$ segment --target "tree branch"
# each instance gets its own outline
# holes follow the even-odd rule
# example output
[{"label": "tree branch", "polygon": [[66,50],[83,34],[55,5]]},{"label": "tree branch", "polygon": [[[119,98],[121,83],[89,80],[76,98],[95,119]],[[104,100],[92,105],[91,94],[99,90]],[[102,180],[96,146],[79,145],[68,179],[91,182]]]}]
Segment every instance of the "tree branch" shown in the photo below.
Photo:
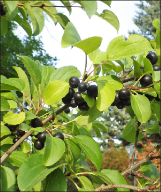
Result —
[{"label": "tree branch", "polygon": [[152,182],[153,183],[157,182],[156,181],[156,180],[148,177],[138,172],[131,171],[131,173],[132,175],[137,176],[141,178],[143,178],[147,180]]},{"label": "tree branch", "polygon": [[0,142],[1,141],[8,137],[9,136],[14,136],[15,134],[11,132],[10,134],[4,135],[4,136],[0,138]]},{"label": "tree branch", "polygon": [[[40,5],[29,5],[32,7],[41,7],[39,8],[48,7],[59,7],[63,8],[70,7],[75,7],[82,8],[82,6],[73,6],[69,5],[67,6],[63,6],[49,5],[42,4]],[[24,6],[24,4],[19,4],[18,2],[17,6]]]}]

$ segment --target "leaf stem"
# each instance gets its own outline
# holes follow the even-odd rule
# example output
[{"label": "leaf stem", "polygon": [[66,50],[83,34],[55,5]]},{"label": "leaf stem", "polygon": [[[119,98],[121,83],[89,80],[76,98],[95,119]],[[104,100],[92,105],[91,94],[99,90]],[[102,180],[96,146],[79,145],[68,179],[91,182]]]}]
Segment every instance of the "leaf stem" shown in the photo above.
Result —
[{"label": "leaf stem", "polygon": [[31,99],[26,93],[22,92],[23,94],[27,96],[33,105],[35,112],[36,110],[36,108],[34,103]]}]

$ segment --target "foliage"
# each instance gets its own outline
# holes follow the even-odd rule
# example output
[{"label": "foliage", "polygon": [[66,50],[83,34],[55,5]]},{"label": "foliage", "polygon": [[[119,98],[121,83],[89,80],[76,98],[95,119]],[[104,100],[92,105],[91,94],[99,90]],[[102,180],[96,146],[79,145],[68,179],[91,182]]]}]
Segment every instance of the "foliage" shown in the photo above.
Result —
[{"label": "foliage", "polygon": [[[129,186],[124,176],[131,173],[130,167],[135,165],[132,159],[128,168],[120,173],[119,171],[105,168],[101,169],[103,159],[101,150],[99,145],[93,138],[90,130],[94,130],[100,137],[103,132],[107,133],[107,128],[99,119],[100,115],[112,105],[115,99],[116,92],[124,88],[128,89],[130,93],[131,105],[127,111],[131,117],[125,127],[123,134],[123,138],[132,143],[135,143],[134,154],[137,144],[143,137],[143,132],[152,133],[158,133],[160,118],[160,80],[159,71],[154,71],[151,63],[146,57],[149,51],[153,51],[150,42],[145,38],[140,35],[131,35],[128,40],[124,40],[123,36],[115,37],[109,44],[104,52],[99,50],[100,45],[102,41],[102,37],[91,37],[82,40],[74,25],[69,20],[67,16],[57,12],[56,6],[50,1],[3,1],[3,5],[6,10],[6,15],[1,15],[2,20],[1,25],[6,27],[10,21],[14,21],[24,28],[29,36],[35,36],[41,33],[44,26],[44,14],[48,14],[55,24],[59,21],[64,31],[61,43],[62,47],[76,47],[83,51],[87,60],[88,55],[92,62],[91,68],[87,71],[85,62],[85,73],[81,74],[79,70],[73,66],[67,66],[56,69],[52,66],[41,65],[40,60],[35,60],[26,55],[16,55],[25,66],[25,71],[20,67],[13,67],[18,74],[18,78],[7,78],[1,74],[1,90],[6,91],[1,94],[1,107],[2,111],[1,116],[1,173],[2,175],[1,186],[2,191],[14,191],[17,184],[20,191],[67,191],[68,186],[67,179],[73,183],[78,191],[93,191],[102,184],[104,183],[110,188],[114,188],[118,191],[128,191],[135,186]],[[115,14],[104,10],[102,14],[97,14],[97,1],[62,1],[63,6],[71,13],[71,7],[74,8],[73,3],[77,2],[80,8],[84,9],[89,18],[94,14],[107,21],[118,31],[119,21]],[[73,94],[70,94],[69,80],[78,78],[87,84],[87,91],[79,93],[79,99],[77,103],[76,113],[67,113],[66,111],[71,105],[71,101],[76,100],[77,87],[74,84]],[[155,37],[154,50],[158,59],[160,55],[160,20],[154,20],[153,24],[157,31]],[[134,78],[129,80],[123,78],[128,76],[123,67],[122,59],[132,59]],[[148,185],[144,188],[138,186],[137,190],[156,189],[159,185],[159,175],[157,170],[152,169],[154,182],[152,185]],[[152,76],[153,83],[144,87],[140,84],[140,80],[146,73]],[[46,138],[43,149],[34,144],[40,141],[38,133],[46,131]],[[92,95],[87,93],[92,82],[97,85],[96,93]],[[96,168],[95,172],[90,170],[84,158],[88,158]],[[16,171],[4,163],[8,162],[17,167]],[[148,100],[146,94],[152,95],[154,100]],[[111,2],[102,1],[106,6],[110,6]],[[6,28],[1,29],[2,35],[6,34]],[[146,176],[151,180],[151,175],[145,171]],[[122,72],[123,76],[117,77],[118,72]],[[123,84],[125,80],[130,82],[130,85]],[[122,148],[121,153],[123,159],[125,152]],[[151,156],[149,154],[149,159],[145,159],[146,164],[150,160]],[[140,70],[140,66],[144,66],[144,71]],[[116,66],[114,62],[115,60],[120,66]],[[26,69],[30,77],[25,74]],[[106,75],[109,72],[113,72],[113,74]],[[150,122],[148,126],[145,126],[147,122]],[[154,151],[158,152],[158,146]],[[26,15],[30,18],[28,22]],[[142,95],[137,93],[142,91]],[[19,97],[17,93],[22,93]],[[81,108],[82,103],[85,107]],[[108,158],[108,152],[105,156]],[[126,64],[124,68],[128,68]],[[114,148],[114,156],[116,152]]]}]

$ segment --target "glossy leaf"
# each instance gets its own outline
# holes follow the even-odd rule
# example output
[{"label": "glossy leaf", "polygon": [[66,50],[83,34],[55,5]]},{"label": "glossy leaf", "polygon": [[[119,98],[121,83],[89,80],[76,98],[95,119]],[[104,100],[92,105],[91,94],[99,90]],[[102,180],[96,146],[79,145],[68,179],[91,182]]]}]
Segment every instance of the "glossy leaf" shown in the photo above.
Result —
[{"label": "glossy leaf", "polygon": [[23,90],[25,86],[25,82],[21,79],[17,78],[10,78],[8,79],[4,79],[6,80],[1,79],[1,90],[5,90],[16,91],[21,91]]},{"label": "glossy leaf", "polygon": [[16,179],[14,171],[10,168],[5,166],[1,166],[1,191],[14,191],[15,187]]},{"label": "glossy leaf", "polygon": [[98,48],[99,47],[100,47],[102,39],[101,37],[93,36],[95,37],[91,37],[84,40],[78,42],[72,45],[74,46],[81,49],[86,53],[84,54],[88,54],[92,52]]},{"label": "glossy leaf", "polygon": [[144,123],[146,123],[149,119],[151,115],[151,109],[150,102],[147,97],[146,97],[142,95],[136,94],[138,95],[132,95],[131,98],[131,105],[134,112],[137,117],[139,122]]},{"label": "glossy leaf", "polygon": [[45,151],[43,157],[43,162],[45,166],[50,166],[54,164],[61,158],[65,151],[65,143],[60,139],[55,137],[49,136],[51,135],[46,135],[46,140]]},{"label": "glossy leaf", "polygon": [[13,151],[9,157],[8,157],[7,161],[8,161],[14,166],[20,167],[28,157],[28,155],[20,151]]},{"label": "glossy leaf", "polygon": [[16,125],[22,123],[25,119],[25,113],[23,112],[18,113],[20,114],[14,113],[11,111],[7,112],[3,117],[3,120],[4,122],[12,125]]},{"label": "glossy leaf", "polygon": [[10,110],[10,106],[7,100],[3,97],[1,97],[1,111],[3,111]]},{"label": "glossy leaf", "polygon": [[8,21],[5,19],[7,18],[1,17],[1,36],[5,35],[7,33],[8,29]]},{"label": "glossy leaf", "polygon": [[94,190],[93,186],[91,182],[88,178],[84,176],[81,176],[77,178],[79,179],[81,183],[83,188],[89,191],[94,191]]},{"label": "glossy leaf", "polygon": [[31,151],[31,147],[30,144],[25,141],[23,141],[20,146],[20,150],[24,153],[27,153]]},{"label": "glossy leaf", "polygon": [[45,184],[45,191],[67,191],[67,185],[66,178],[63,173],[60,169],[61,168],[58,168],[52,172],[47,176]]},{"label": "glossy leaf", "polygon": [[83,135],[79,135],[74,137],[76,138],[76,139],[80,147],[84,152],[90,160],[97,168],[99,170],[101,168],[102,162],[102,154],[100,150],[100,148],[97,142],[93,139],[87,136]]},{"label": "glossy leaf", "polygon": [[72,23],[70,22],[69,22],[66,27],[64,31],[64,35],[63,33],[61,44],[62,48],[66,48],[80,41],[81,41],[81,39],[76,29]]},{"label": "glossy leaf", "polygon": [[136,55],[138,55],[142,53],[147,51],[151,51],[153,50],[148,40],[140,35],[136,34],[134,35],[129,35],[129,39],[125,41],[123,37],[124,36],[120,36],[113,39],[109,44],[106,51],[107,57],[107,59],[112,61],[113,60],[119,60]]},{"label": "glossy leaf", "polygon": [[96,15],[103,19],[113,26],[117,31],[118,32],[120,24],[119,25],[119,21],[117,17],[112,11],[108,10],[103,10],[103,13],[102,14],[98,14],[98,12]]},{"label": "glossy leaf", "polygon": [[64,97],[68,92],[69,90],[69,83],[64,82],[66,81],[58,80],[54,80],[50,82],[46,87],[43,93],[43,99],[44,103],[48,104],[46,105],[51,105],[53,104]]},{"label": "glossy leaf", "polygon": [[42,159],[42,155],[40,154],[32,154],[31,156],[26,159],[26,160],[22,165],[19,170],[18,175],[18,185],[20,189],[20,190],[24,191],[28,191],[34,186],[41,181],[49,174],[60,166],[62,165],[58,163],[53,165],[54,166],[47,167],[43,164]]},{"label": "glossy leaf", "polygon": [[41,75],[40,71],[37,67],[35,63],[30,57],[26,56],[18,56],[21,60],[25,66],[29,74],[33,80],[36,86],[41,83]]}]

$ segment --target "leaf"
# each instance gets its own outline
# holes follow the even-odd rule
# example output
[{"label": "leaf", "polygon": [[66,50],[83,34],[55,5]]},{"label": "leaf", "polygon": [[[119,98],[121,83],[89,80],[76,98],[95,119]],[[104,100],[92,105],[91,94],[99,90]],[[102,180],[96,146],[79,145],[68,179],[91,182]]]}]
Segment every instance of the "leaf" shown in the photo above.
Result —
[{"label": "leaf", "polygon": [[1,92],[1,97],[3,97],[7,99],[17,100],[17,97],[11,92]]},{"label": "leaf", "polygon": [[147,125],[145,128],[147,133],[149,134],[156,133],[160,133],[160,128],[158,122],[156,123]]},{"label": "leaf", "polygon": [[7,129],[9,128],[4,125],[1,125],[1,137],[3,137],[3,136],[11,133],[9,129]]},{"label": "leaf", "polygon": [[93,64],[97,64],[101,63],[106,60],[106,52],[102,52],[99,48],[95,50],[92,52],[88,54],[90,55],[88,55]]},{"label": "leaf", "polygon": [[119,24],[120,26],[119,21],[116,15],[111,11],[107,10],[103,10],[103,13],[102,14],[98,14],[98,12],[96,15],[103,19],[113,26],[117,31],[118,33],[119,28]]},{"label": "leaf", "polygon": [[12,125],[16,125],[22,123],[25,119],[25,113],[23,112],[18,113],[20,114],[14,113],[11,111],[10,111],[8,112],[3,116],[3,120],[4,122],[9,124]]},{"label": "leaf", "polygon": [[113,183],[107,175],[105,175],[102,173],[98,171],[94,171],[93,173],[97,176],[99,176],[99,178],[105,182],[107,184],[113,184]]},{"label": "leaf", "polygon": [[49,136],[51,135],[46,135],[46,140],[45,151],[43,157],[43,162],[45,166],[50,166],[54,164],[61,158],[65,151],[65,143],[60,139],[55,137]]},{"label": "leaf", "polygon": [[161,115],[160,117],[160,102],[154,101],[151,103],[152,111],[154,111],[159,121],[160,121],[161,117],[160,119]]},{"label": "leaf", "polygon": [[111,3],[111,1],[103,0],[99,0],[106,4],[110,7]]},{"label": "leaf", "polygon": [[147,97],[146,97],[142,95],[136,94],[138,95],[132,95],[131,98],[131,106],[134,112],[137,117],[139,122],[144,123],[146,123],[149,119],[151,115],[151,109],[150,102]]},{"label": "leaf", "polygon": [[102,111],[106,109],[111,105],[114,100],[115,96],[115,91],[112,85],[106,81],[102,80],[99,80],[99,78],[97,79],[98,93],[98,99],[96,101],[96,105],[98,110]]},{"label": "leaf", "polygon": [[[135,143],[136,134],[137,128],[137,126],[134,119],[133,119],[129,120],[129,121],[126,126],[124,130],[123,131],[123,135],[122,137],[127,141],[133,143]],[[138,141],[140,141],[142,138],[142,132],[140,132],[138,137]]]},{"label": "leaf", "polygon": [[25,86],[25,82],[21,79],[17,78],[10,78],[5,80],[1,79],[1,90],[5,90],[16,91],[21,91],[23,90]]},{"label": "leaf", "polygon": [[33,80],[36,86],[38,87],[38,86],[41,82],[41,75],[40,71],[37,67],[35,63],[30,57],[26,56],[18,56],[21,60],[25,66],[29,74]]},{"label": "leaf", "polygon": [[54,170],[58,168],[58,167],[62,165],[58,163],[53,165],[54,166],[47,167],[43,164],[42,159],[42,155],[40,154],[32,154],[31,156],[26,159],[26,160],[22,165],[19,170],[18,175],[18,186],[21,191],[28,191],[34,186],[41,181],[49,174]]},{"label": "leaf", "polygon": [[1,111],[5,111],[10,110],[10,106],[7,100],[3,97],[1,97]]},{"label": "leaf", "polygon": [[134,74],[135,78],[140,78],[138,77],[142,76],[143,72],[140,68],[141,65],[137,62],[138,61],[133,60],[134,68]]},{"label": "leaf", "polygon": [[152,23],[152,24],[156,29],[160,31],[160,20],[159,19],[155,19]]},{"label": "leaf", "polygon": [[11,1],[5,0],[5,2],[7,10],[7,15],[6,13],[7,20],[10,20],[11,21],[16,15],[18,11],[18,9],[17,5],[18,1]]},{"label": "leaf", "polygon": [[51,75],[49,82],[53,81],[54,80],[62,80],[69,83],[69,79],[73,76],[75,76],[79,78],[80,78],[81,74],[80,72],[76,67],[72,66],[66,66],[59,68],[54,71]]},{"label": "leaf", "polygon": [[[64,2],[63,0],[60,2],[62,2],[69,12],[70,15],[72,11],[72,10],[70,6],[70,2],[66,0]],[[67,8],[67,6],[68,6],[68,7]]]},{"label": "leaf", "polygon": [[78,179],[79,179],[81,183],[83,188],[89,191],[94,191],[94,190],[93,186],[91,182],[87,177],[83,176],[79,176]]},{"label": "leaf", "polygon": [[145,74],[147,71],[149,74],[153,72],[153,68],[151,63],[149,59],[145,58],[143,60],[144,66],[144,70]]},{"label": "leaf", "polygon": [[42,81],[44,79],[46,83],[46,86],[49,82],[50,76],[54,73],[55,69],[53,66],[48,66],[44,65],[43,64],[41,73],[42,77]]},{"label": "leaf", "polygon": [[24,153],[27,153],[31,151],[31,147],[30,144],[25,141],[23,141],[20,146],[20,150]]},{"label": "leaf", "polygon": [[92,52],[98,48],[99,47],[100,47],[102,39],[101,37],[93,36],[95,37],[91,37],[84,40],[78,42],[72,45],[74,46],[81,49],[86,53],[84,54],[88,54]]},{"label": "leaf", "polygon": [[32,34],[32,30],[30,24],[24,19],[23,19],[17,14],[14,18],[13,20],[17,22],[25,31],[28,35],[29,37],[30,38]]},{"label": "leaf", "polygon": [[9,167],[1,166],[1,191],[14,191],[15,187],[16,179],[14,171],[10,168]]},{"label": "leaf", "polygon": [[140,166],[139,171],[146,171],[150,169],[152,165],[152,161],[147,161],[149,162],[146,162]]},{"label": "leaf", "polygon": [[17,108],[17,103],[15,101],[11,100],[7,100],[9,104],[11,109]]},{"label": "leaf", "polygon": [[36,118],[36,117],[32,112],[25,110],[25,114],[26,116],[25,120],[30,120]]},{"label": "leaf", "polygon": [[96,127],[102,130],[103,132],[108,133],[108,130],[106,126],[104,126],[106,125],[101,122],[97,120],[96,120],[92,122],[92,127]]},{"label": "leaf", "polygon": [[7,18],[1,17],[1,36],[5,35],[7,33],[8,29],[8,21],[5,19]]},{"label": "leaf", "polygon": [[144,172],[144,175],[153,179],[157,180],[160,175],[160,174],[157,169],[157,168],[153,163],[151,167],[150,168],[149,170],[148,168],[148,170]]},{"label": "leaf", "polygon": [[81,41],[81,39],[76,29],[72,23],[70,22],[69,22],[66,27],[64,31],[64,35],[63,33],[61,44],[62,48],[66,48],[80,41]]},{"label": "leaf", "polygon": [[53,104],[64,97],[68,92],[69,90],[69,83],[64,82],[66,81],[58,80],[54,80],[50,82],[46,87],[43,93],[43,99],[44,103],[48,104],[46,105],[51,105]]},{"label": "leaf", "polygon": [[63,29],[65,29],[65,28],[69,21],[70,22],[69,18],[68,20],[68,17],[61,13],[57,13],[55,16],[58,22],[59,22]]},{"label": "leaf", "polygon": [[46,131],[45,130],[45,128],[41,127],[35,127],[37,128],[33,128],[29,129],[29,131],[42,132]]},{"label": "leaf", "polygon": [[66,178],[63,173],[60,169],[61,168],[58,168],[52,172],[47,176],[45,184],[45,191],[67,191],[67,185]]},{"label": "leaf", "polygon": [[138,55],[142,53],[147,51],[151,51],[153,50],[148,40],[140,35],[136,34],[134,35],[129,35],[129,39],[125,41],[123,37],[124,36],[120,36],[113,39],[109,44],[106,51],[107,57],[107,59],[112,61],[113,60],[119,60],[136,55]]},{"label": "leaf", "polygon": [[76,138],[76,139],[80,147],[90,160],[97,168],[99,170],[101,168],[102,162],[102,154],[99,146],[97,142],[93,139],[87,136],[83,135],[79,135],[74,137]]},{"label": "leaf", "polygon": [[92,96],[92,98],[87,95],[81,93],[82,97],[87,103],[87,104],[90,108],[94,106],[95,102],[95,100]]},{"label": "leaf", "polygon": [[[120,171],[108,169],[102,169],[101,172],[102,173],[107,176],[109,177],[113,184],[120,184],[127,185],[127,183],[125,179],[121,174],[121,173],[118,172]],[[129,189],[123,188],[117,188],[119,192],[120,191],[129,191]]]},{"label": "leaf", "polygon": [[7,161],[8,161],[14,166],[20,167],[28,157],[28,155],[20,151],[13,151],[9,157],[8,157]]}]

